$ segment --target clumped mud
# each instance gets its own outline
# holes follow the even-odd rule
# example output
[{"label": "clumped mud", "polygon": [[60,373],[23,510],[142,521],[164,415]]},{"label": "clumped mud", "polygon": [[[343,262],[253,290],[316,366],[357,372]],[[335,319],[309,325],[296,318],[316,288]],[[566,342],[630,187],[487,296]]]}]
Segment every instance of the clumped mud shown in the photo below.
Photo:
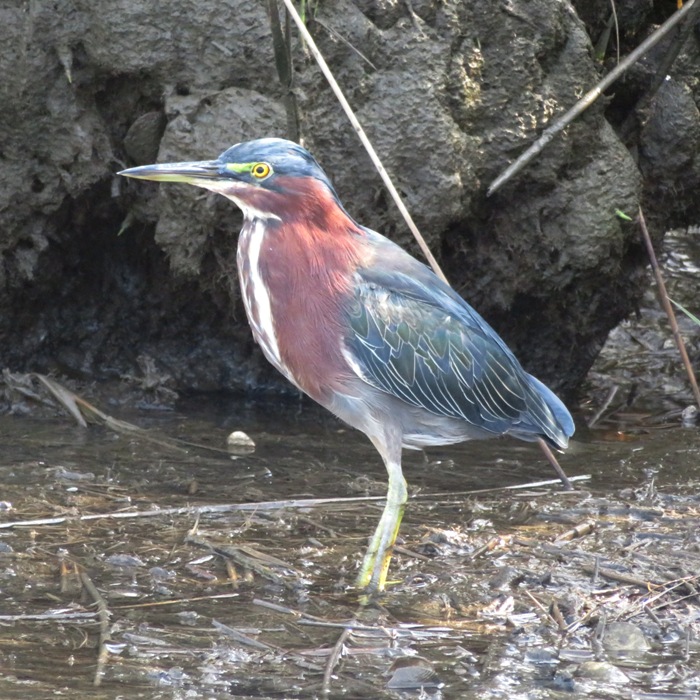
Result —
[{"label": "clumped mud", "polygon": [[[236,285],[234,251],[240,218],[231,203],[184,188],[127,183],[114,175],[125,166],[154,161],[212,158],[235,142],[263,136],[290,136],[289,85],[278,76],[267,4],[242,0],[226,3],[208,0],[174,9],[167,3],[60,0],[0,8],[0,143],[0,365],[14,371],[56,372],[84,382],[139,375],[139,358],[145,357],[181,391],[241,390],[280,384],[252,347]],[[516,181],[491,198],[485,196],[487,185],[609,68],[676,8],[672,3],[620,8],[622,47],[600,41],[611,12],[607,2],[556,5],[546,0],[496,5],[460,0],[403,3],[364,0],[317,5],[308,18],[309,27],[451,281],[499,330],[532,372],[549,383],[573,391],[581,382],[611,328],[632,310],[646,283],[645,258],[635,227],[616,216],[616,208],[634,216],[642,198],[650,222],[690,224],[698,213],[698,43],[691,36],[652,104],[642,102],[670,45],[662,44],[615,86],[606,106],[600,101],[555,140]],[[293,33],[291,52],[298,132],[332,177],[347,208],[356,219],[409,246],[413,244],[361,146],[308,53]]]}]

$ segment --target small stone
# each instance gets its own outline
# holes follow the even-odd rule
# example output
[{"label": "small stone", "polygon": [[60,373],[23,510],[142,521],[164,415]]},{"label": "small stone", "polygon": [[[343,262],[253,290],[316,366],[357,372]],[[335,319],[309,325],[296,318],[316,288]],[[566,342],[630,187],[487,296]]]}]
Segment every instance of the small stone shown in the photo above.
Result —
[{"label": "small stone", "polygon": [[247,434],[242,431],[233,431],[227,438],[227,446],[233,451],[239,452],[242,451],[246,452],[255,450],[255,443]]},{"label": "small stone", "polygon": [[92,472],[81,472],[68,470],[63,467],[56,467],[55,474],[58,479],[65,481],[79,482],[80,481],[94,481],[96,477]]},{"label": "small stone", "polygon": [[149,569],[149,573],[154,580],[161,581],[174,578],[176,574],[172,571],[167,570],[161,567],[153,567]]},{"label": "small stone", "polygon": [[625,673],[611,663],[605,662],[587,661],[579,665],[575,675],[581,677],[604,683],[617,684],[625,684],[629,683],[629,678]]},{"label": "small stone", "polygon": [[557,664],[559,661],[557,650],[551,649],[533,648],[525,652],[525,657],[530,663],[537,664]]},{"label": "small stone", "polygon": [[392,674],[387,683],[387,688],[397,690],[413,690],[423,688],[438,688],[443,685],[429,661],[420,657],[398,658],[393,664],[390,670]]},{"label": "small stone", "polygon": [[682,411],[681,415],[682,425],[685,427],[693,427],[697,425],[700,412],[698,408],[693,405],[689,405]]},{"label": "small stone", "polygon": [[126,554],[117,554],[106,557],[105,563],[111,566],[128,569],[131,568],[136,568],[144,566],[144,563],[138,557]]},{"label": "small stone", "polygon": [[635,653],[643,652],[647,651],[650,647],[649,643],[641,629],[632,623],[626,622],[613,622],[607,625],[602,642],[605,650],[610,653],[630,652]]}]

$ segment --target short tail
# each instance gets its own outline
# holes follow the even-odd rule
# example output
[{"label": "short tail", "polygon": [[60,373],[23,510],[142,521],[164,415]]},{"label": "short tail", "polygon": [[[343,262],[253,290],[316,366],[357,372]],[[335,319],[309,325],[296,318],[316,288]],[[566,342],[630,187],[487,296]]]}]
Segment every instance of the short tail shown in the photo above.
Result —
[{"label": "short tail", "polygon": [[573,419],[570,413],[562,401],[544,384],[532,375],[529,375],[530,379],[547,405],[555,421],[542,426],[544,430],[543,438],[555,448],[564,449],[568,446],[569,438],[575,433],[575,427]]},{"label": "short tail", "polygon": [[573,419],[563,402],[545,385],[535,377],[528,374],[532,394],[528,397],[529,409],[521,422],[514,425],[507,433],[527,441],[535,441],[541,437],[552,447],[556,449],[564,449],[568,446],[569,440],[575,430]]}]

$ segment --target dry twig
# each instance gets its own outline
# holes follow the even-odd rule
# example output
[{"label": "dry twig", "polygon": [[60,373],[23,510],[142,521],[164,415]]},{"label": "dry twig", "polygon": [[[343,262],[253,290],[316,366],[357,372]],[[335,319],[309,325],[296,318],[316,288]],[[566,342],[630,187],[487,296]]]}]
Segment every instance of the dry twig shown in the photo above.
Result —
[{"label": "dry twig", "polygon": [[107,641],[109,637],[109,625],[110,613],[106,601],[92,581],[88,574],[81,570],[80,575],[81,581],[84,587],[93,600],[97,607],[100,633],[99,638],[97,662],[93,685],[98,688],[101,684],[108,656]]},{"label": "dry twig", "polygon": [[662,306],[668,317],[674,339],[687,374],[697,404],[700,408],[700,393],[694,371],[687,352],[666,288],[663,276],[656,256],[651,238],[641,206],[638,215],[638,222],[640,226],[658,288]]},{"label": "dry twig", "polygon": [[599,409],[587,423],[588,428],[592,428],[596,425],[610,405],[611,404],[619,389],[619,385],[613,385],[610,390],[605,400],[602,405]]},{"label": "dry twig", "polygon": [[[298,585],[299,575],[292,565],[277,558],[245,546],[228,546],[215,545],[203,538],[193,535],[188,535],[185,540],[186,543],[198,546],[234,562],[245,569],[252,571],[276,584],[292,589]],[[272,569],[283,570],[282,574],[278,573]]]},{"label": "dry twig", "polygon": [[314,40],[296,9],[292,0],[283,0],[288,11],[297,26],[300,33],[319,66],[365,148],[376,169],[404,219],[419,245],[424,255],[437,275],[447,284],[447,280],[417,227],[367,135],[353,111]]},{"label": "dry twig", "polygon": [[258,650],[267,652],[272,650],[277,651],[284,651],[279,647],[267,644],[259,641],[225,624],[213,619],[212,624],[215,628],[238,643]]},{"label": "dry twig", "polygon": [[[357,497],[345,497],[306,499],[295,499],[248,503],[226,504],[208,504],[197,506],[189,506],[165,508],[157,508],[141,511],[130,510],[75,516],[70,515],[6,522],[0,523],[0,530],[24,527],[35,527],[45,525],[56,525],[71,521],[83,522],[104,519],[124,519],[183,515],[188,516],[211,513],[246,512],[267,512],[289,508],[300,509],[318,507],[330,505],[372,502],[380,502],[385,500],[385,496],[359,496]],[[466,491],[429,494],[418,494],[411,496],[409,500],[428,500],[445,497],[455,498],[472,495],[533,488],[556,484],[559,480],[546,480],[510,486]],[[574,481],[591,479],[589,474],[571,478]]]},{"label": "dry twig", "polygon": [[330,693],[330,687],[334,669],[343,654],[345,650],[345,644],[351,633],[351,627],[346,627],[341,633],[329,656],[324,672],[322,690],[324,694]]},{"label": "dry twig", "polygon": [[487,195],[491,195],[508,181],[542,151],[552,139],[598,99],[608,87],[614,83],[624,72],[641,58],[647,51],[658,43],[666,34],[689,14],[697,0],[688,0],[682,9],[675,13],[662,25],[624,59],[566,113],[545,129],[540,138],[522,154],[495,179],[488,188]]}]

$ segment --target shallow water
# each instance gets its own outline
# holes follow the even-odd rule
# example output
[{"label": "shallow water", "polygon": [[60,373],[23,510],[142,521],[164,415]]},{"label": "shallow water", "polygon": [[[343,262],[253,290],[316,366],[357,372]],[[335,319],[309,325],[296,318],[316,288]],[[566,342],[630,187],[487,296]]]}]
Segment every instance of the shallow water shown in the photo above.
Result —
[{"label": "shallow water", "polygon": [[[145,698],[320,697],[326,671],[329,697],[546,698],[700,698],[700,536],[699,531],[700,433],[678,424],[618,415],[591,432],[580,427],[574,446],[560,461],[570,476],[591,475],[569,494],[554,485],[511,491],[503,487],[552,478],[536,446],[504,439],[406,454],[405,471],[412,496],[404,518],[387,594],[370,606],[359,607],[351,585],[363,548],[381,512],[381,500],[343,500],[322,504],[266,504],[271,501],[382,496],[387,485],[381,460],[367,440],[312,405],[287,403],[256,408],[251,402],[184,401],[174,413],[132,412],[118,415],[158,434],[225,449],[221,451],[167,446],[98,428],[80,429],[58,419],[0,417],[1,522],[36,521],[0,529],[0,697]],[[242,429],[256,441],[256,452],[242,456],[225,454],[226,435]],[[89,582],[99,590],[108,617],[102,662],[98,665],[100,630]],[[619,621],[633,625],[632,642],[609,643]],[[259,503],[252,509],[197,513],[196,507]],[[81,521],[81,515],[116,515]],[[555,539],[577,527],[570,540]],[[328,663],[337,644],[338,663]]]}]

